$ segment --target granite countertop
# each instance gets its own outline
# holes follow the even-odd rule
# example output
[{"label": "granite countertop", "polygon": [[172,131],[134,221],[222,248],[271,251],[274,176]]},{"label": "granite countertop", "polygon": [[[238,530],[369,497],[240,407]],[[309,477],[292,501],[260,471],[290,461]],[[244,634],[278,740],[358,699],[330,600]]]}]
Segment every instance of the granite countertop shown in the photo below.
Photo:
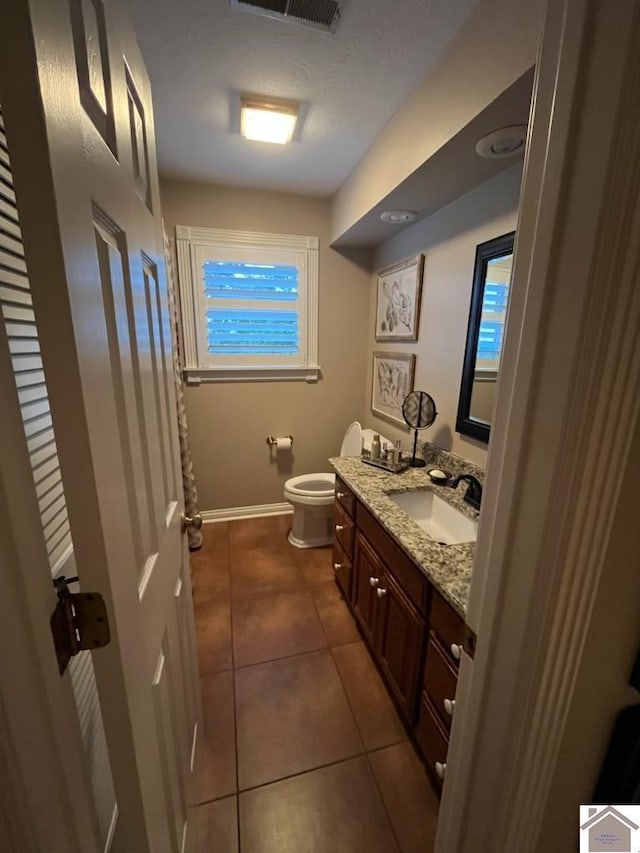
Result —
[{"label": "granite countertop", "polygon": [[434,465],[428,464],[427,468],[411,468],[400,474],[393,474],[366,464],[357,457],[338,457],[328,460],[336,472],[418,566],[429,580],[461,616],[465,619],[471,577],[475,543],[466,543],[458,545],[441,545],[427,535],[417,523],[388,496],[392,493],[431,490],[468,517],[474,519],[480,514],[462,500],[466,490],[462,484],[457,490],[432,484],[425,472]]}]

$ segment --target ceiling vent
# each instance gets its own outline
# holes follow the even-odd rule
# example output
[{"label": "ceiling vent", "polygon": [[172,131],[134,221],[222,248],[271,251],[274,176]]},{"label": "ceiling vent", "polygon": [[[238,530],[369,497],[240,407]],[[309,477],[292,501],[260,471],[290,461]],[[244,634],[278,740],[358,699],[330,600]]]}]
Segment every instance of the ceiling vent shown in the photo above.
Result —
[{"label": "ceiling vent", "polygon": [[230,0],[230,6],[239,10],[292,23],[296,23],[335,33],[340,18],[342,4],[336,0]]}]

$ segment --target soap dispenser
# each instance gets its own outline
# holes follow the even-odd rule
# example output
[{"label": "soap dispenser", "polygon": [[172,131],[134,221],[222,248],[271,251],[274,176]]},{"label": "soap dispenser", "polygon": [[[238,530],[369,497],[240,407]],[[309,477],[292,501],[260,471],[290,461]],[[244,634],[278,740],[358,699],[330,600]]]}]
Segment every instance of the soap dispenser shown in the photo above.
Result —
[{"label": "soap dispenser", "polygon": [[371,448],[371,458],[376,460],[380,459],[381,453],[381,445],[380,438],[379,434],[374,434],[372,441]]}]

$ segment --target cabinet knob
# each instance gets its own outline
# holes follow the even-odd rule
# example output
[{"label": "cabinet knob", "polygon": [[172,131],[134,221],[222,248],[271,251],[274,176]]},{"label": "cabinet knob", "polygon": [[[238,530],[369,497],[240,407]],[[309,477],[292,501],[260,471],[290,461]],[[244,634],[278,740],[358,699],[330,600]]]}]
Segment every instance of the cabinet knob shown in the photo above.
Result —
[{"label": "cabinet knob", "polygon": [[370,577],[369,580],[371,587],[375,587],[377,586],[379,582],[379,578],[374,577]]},{"label": "cabinet knob", "polygon": [[384,597],[387,593],[387,590],[383,588],[377,588],[376,593],[378,598],[380,599]]},{"label": "cabinet knob", "polygon": [[445,774],[446,768],[446,763],[436,762],[435,765],[435,769],[437,776],[441,779],[443,779]]},{"label": "cabinet knob", "polygon": [[339,571],[343,566],[343,564],[338,562],[337,562],[333,564],[333,568],[335,572]]},{"label": "cabinet knob", "polygon": [[452,656],[457,660],[461,659],[462,650],[462,646],[454,643],[455,644],[451,644],[450,648]]},{"label": "cabinet knob", "polygon": [[340,524],[336,524],[335,527],[335,531],[338,532],[339,532],[345,529],[345,525]]},{"label": "cabinet knob", "polygon": [[443,702],[445,711],[449,716],[453,716],[455,705],[455,700],[447,699],[445,698]]},{"label": "cabinet knob", "polygon": [[340,491],[336,493],[336,495],[339,499],[343,499],[347,497],[348,496],[346,492],[340,492]]}]

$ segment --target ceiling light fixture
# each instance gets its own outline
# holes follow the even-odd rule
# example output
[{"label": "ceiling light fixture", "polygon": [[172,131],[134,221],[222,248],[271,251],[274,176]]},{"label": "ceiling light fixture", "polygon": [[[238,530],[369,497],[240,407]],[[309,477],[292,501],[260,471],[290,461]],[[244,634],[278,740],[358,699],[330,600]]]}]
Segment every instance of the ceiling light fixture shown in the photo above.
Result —
[{"label": "ceiling light fixture", "polygon": [[413,221],[418,218],[418,212],[413,210],[390,210],[380,213],[380,219],[384,222],[392,224],[402,224]]},{"label": "ceiling light fixture", "polygon": [[524,151],[526,141],[527,125],[515,125],[501,128],[486,135],[479,140],[475,147],[476,153],[483,158],[498,159],[513,156]]},{"label": "ceiling light fixture", "polygon": [[298,116],[297,105],[262,101],[252,98],[241,98],[241,135],[250,141],[260,141],[278,144],[286,144],[290,142],[294,133]]}]

